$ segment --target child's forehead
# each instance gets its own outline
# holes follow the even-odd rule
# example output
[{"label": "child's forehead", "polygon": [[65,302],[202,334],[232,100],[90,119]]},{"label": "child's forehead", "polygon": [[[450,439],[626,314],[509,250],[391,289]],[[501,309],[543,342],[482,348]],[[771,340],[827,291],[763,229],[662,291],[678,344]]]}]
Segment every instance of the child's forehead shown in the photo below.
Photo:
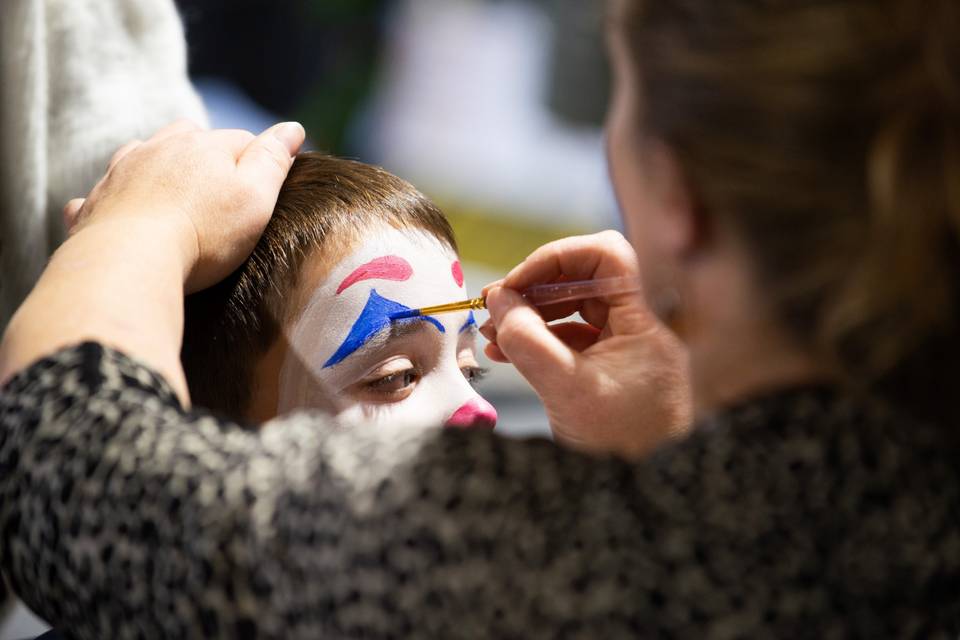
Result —
[{"label": "child's forehead", "polygon": [[362,265],[384,261],[405,262],[415,273],[418,265],[434,269],[439,262],[453,263],[458,259],[456,253],[445,241],[428,230],[416,227],[399,228],[383,225],[377,225],[353,234],[353,238],[326,251],[318,252],[320,260],[326,268],[314,275],[321,276],[315,284],[319,286],[324,282],[344,277],[353,270]]},{"label": "child's forehead", "polygon": [[[298,277],[294,294],[296,303],[294,308],[301,310],[321,291],[334,295],[352,280],[358,281],[385,274],[391,280],[410,280],[418,274],[424,275],[435,274],[439,268],[460,276],[458,284],[462,284],[462,275],[456,253],[446,240],[425,229],[414,227],[400,228],[379,224],[347,234],[340,234],[335,242],[327,242],[308,256]],[[356,273],[365,269],[370,273]]]}]

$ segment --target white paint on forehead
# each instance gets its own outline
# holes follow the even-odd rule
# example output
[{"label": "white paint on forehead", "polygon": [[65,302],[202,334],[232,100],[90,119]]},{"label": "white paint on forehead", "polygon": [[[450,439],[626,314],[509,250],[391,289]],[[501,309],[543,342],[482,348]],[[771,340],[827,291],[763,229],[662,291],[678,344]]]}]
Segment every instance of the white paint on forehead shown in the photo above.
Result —
[{"label": "white paint on forehead", "polygon": [[[437,332],[442,346],[435,369],[425,374],[409,398],[396,403],[369,405],[348,403],[344,390],[370,373],[369,367],[359,370],[350,357],[331,367],[323,367],[344,341],[367,302],[373,289],[382,297],[412,308],[459,300],[466,297],[466,289],[455,281],[452,266],[458,259],[454,251],[429,232],[417,229],[398,230],[387,226],[378,226],[362,233],[363,239],[355,251],[336,264],[313,292],[303,311],[286,333],[290,349],[281,369],[278,412],[284,413],[297,408],[330,408],[330,396],[342,422],[354,424],[385,423],[418,426],[439,425],[476,393],[463,376],[457,363],[457,352],[460,330],[467,318],[467,312],[445,314],[435,317],[445,327],[444,333]],[[337,292],[346,278],[360,266],[385,256],[396,256],[408,262],[413,272],[408,280],[365,279]]]}]

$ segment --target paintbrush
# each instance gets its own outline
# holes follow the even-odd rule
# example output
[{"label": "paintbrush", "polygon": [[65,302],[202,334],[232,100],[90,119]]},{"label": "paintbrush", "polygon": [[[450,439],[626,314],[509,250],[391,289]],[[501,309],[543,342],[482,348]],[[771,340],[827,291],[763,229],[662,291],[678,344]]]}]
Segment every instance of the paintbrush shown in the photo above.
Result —
[{"label": "paintbrush", "polygon": [[[543,306],[619,294],[639,292],[642,288],[640,277],[622,277],[600,278],[591,280],[563,282],[530,286],[522,292],[522,297],[535,306]],[[399,312],[390,315],[391,321],[465,310],[477,310],[487,308],[484,296],[471,299]]]}]

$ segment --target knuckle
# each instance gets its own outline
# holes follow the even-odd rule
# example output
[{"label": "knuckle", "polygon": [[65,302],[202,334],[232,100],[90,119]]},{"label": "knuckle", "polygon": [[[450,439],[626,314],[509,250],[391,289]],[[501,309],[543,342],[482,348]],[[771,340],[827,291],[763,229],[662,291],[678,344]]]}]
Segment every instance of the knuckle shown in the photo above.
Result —
[{"label": "knuckle", "polygon": [[624,267],[631,269],[637,264],[637,256],[633,247],[627,239],[619,231],[613,230],[606,230],[595,235],[598,247],[602,252],[617,263]]},{"label": "knuckle", "polygon": [[264,158],[264,164],[276,169],[281,175],[286,173],[289,162],[289,157],[285,149],[282,148],[280,142],[273,139],[268,138],[261,144],[251,150]]},{"label": "knuckle", "polygon": [[590,237],[591,243],[597,245],[602,249],[615,254],[620,255],[627,253],[633,254],[633,250],[628,240],[624,237],[622,233],[616,230],[604,230]]},{"label": "knuckle", "polygon": [[578,250],[584,246],[588,237],[583,235],[578,235],[559,239],[545,246],[552,255],[559,256],[570,252]]},{"label": "knuckle", "polygon": [[614,243],[621,243],[626,242],[626,239],[620,231],[612,229],[607,229],[595,234],[597,238],[603,239],[607,242]]},{"label": "knuckle", "polygon": [[132,141],[121,145],[114,151],[110,158],[109,163],[110,166],[115,165],[134,141]]}]

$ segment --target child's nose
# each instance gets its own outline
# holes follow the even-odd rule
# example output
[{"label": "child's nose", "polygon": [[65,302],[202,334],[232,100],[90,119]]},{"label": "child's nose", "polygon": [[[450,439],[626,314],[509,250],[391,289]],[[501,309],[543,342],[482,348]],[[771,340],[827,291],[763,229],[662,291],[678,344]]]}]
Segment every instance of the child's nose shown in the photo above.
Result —
[{"label": "child's nose", "polygon": [[454,412],[445,424],[446,427],[459,428],[478,428],[493,429],[497,421],[497,413],[495,408],[483,398],[475,397],[464,404]]}]

